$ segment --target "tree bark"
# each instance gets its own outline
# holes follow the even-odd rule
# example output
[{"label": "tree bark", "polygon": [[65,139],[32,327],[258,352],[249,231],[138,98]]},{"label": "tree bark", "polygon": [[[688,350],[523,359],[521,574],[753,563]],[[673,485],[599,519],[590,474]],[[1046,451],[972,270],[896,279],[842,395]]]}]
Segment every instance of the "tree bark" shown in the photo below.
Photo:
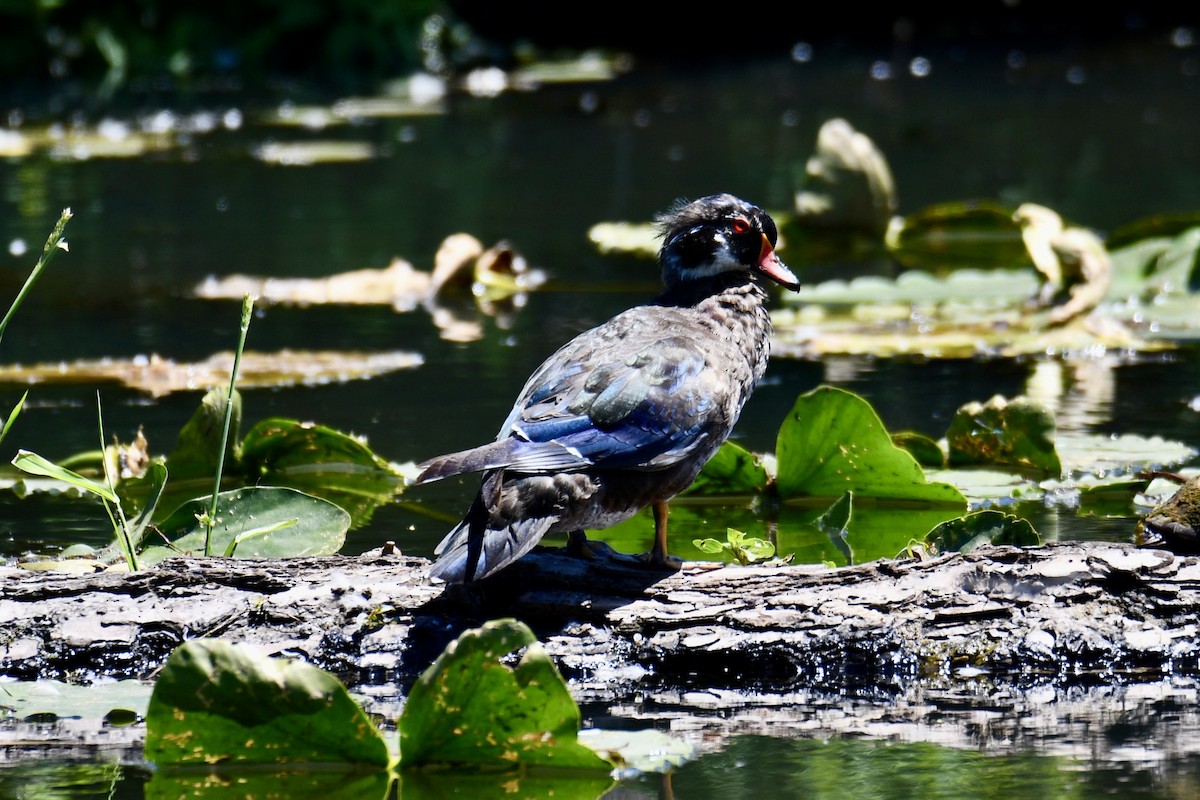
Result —
[{"label": "tree bark", "polygon": [[[984,728],[962,717],[951,736],[1015,743],[1032,734],[1029,720],[1043,719],[1047,736],[1071,725],[1071,703],[1090,697],[1126,716],[1185,701],[1175,687],[1200,675],[1197,623],[1200,606],[1200,558],[1120,544],[1055,543],[1033,548],[993,547],[921,560],[880,561],[851,567],[689,565],[679,573],[653,571],[626,557],[585,560],[541,549],[478,585],[448,587],[427,581],[425,559],[376,554],[288,560],[172,559],[144,572],[67,575],[0,566],[0,675],[87,682],[100,678],[151,678],[177,644],[205,635],[256,646],[269,654],[301,658],[333,672],[393,719],[410,684],[460,631],[497,617],[517,617],[531,626],[566,678],[589,721],[601,726],[620,716],[716,739],[735,733],[896,725],[911,733],[951,713],[987,707],[995,714]],[[1197,713],[1178,711],[1168,722],[1179,735],[1195,738]]]}]

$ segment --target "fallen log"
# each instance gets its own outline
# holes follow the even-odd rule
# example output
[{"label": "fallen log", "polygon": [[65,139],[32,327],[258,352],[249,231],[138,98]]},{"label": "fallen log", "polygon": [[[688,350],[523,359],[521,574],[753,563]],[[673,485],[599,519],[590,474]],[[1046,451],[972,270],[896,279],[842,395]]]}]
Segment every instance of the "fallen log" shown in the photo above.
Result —
[{"label": "fallen log", "polygon": [[65,575],[0,566],[0,675],[21,679],[151,678],[177,644],[204,635],[255,646],[270,654],[302,658],[333,672],[373,701],[384,718],[394,719],[407,688],[456,634],[489,619],[516,616],[534,628],[592,722],[635,719],[712,738],[739,732],[801,731],[839,719],[847,730],[888,720],[912,732],[953,710],[988,708],[998,713],[992,733],[962,722],[960,735],[1014,743],[1014,720],[1041,712],[1050,731],[1062,723],[1043,701],[1096,695],[1129,711],[1127,687],[1136,685],[1147,704],[1182,701],[1173,687],[1200,675],[1197,613],[1200,609],[1200,559],[1120,543],[1054,543],[1034,548],[993,547],[921,560],[886,560],[851,567],[689,565],[679,573],[650,571],[624,558],[584,561],[553,550],[538,550],[491,578],[469,588],[430,583],[425,559],[377,554],[284,560],[174,558],[144,572]]}]

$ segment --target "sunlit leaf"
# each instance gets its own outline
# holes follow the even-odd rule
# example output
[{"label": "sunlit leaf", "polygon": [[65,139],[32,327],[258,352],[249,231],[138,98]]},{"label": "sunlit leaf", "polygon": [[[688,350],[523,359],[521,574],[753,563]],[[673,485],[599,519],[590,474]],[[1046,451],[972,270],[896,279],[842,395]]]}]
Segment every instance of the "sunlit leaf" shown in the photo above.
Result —
[{"label": "sunlit leaf", "polygon": [[983,510],[941,523],[930,531],[924,540],[941,552],[958,552],[967,553],[984,544],[1002,544],[1020,546],[1035,546],[1041,543],[1041,538],[1029,521],[997,510]]},{"label": "sunlit leaf", "polygon": [[34,453],[21,449],[11,462],[20,469],[28,473],[58,480],[84,490],[112,503],[118,503],[118,498],[111,488],[104,484],[90,479],[57,465]]},{"label": "sunlit leaf", "polygon": [[158,765],[236,763],[276,764],[285,762],[352,763],[385,767],[391,762],[387,745],[367,715],[336,678],[319,668],[297,660],[267,658],[251,647],[201,637],[184,643],[173,652],[160,673],[151,696],[146,717],[145,758]]},{"label": "sunlit leaf", "polygon": [[857,502],[869,501],[915,505],[937,505],[966,508],[966,498],[953,486],[927,481],[922,469],[909,452],[895,446],[876,412],[863,398],[841,388],[822,386],[800,395],[781,427],[777,438],[778,482],[779,495],[786,500],[805,498],[837,498],[852,490]]},{"label": "sunlit leaf", "polygon": [[1031,470],[1047,477],[1061,476],[1063,467],[1055,447],[1056,422],[1052,410],[1028,397],[1007,398],[997,395],[986,403],[972,402],[959,407],[946,432],[948,462],[951,466],[986,465]]},{"label": "sunlit leaf", "polygon": [[[336,554],[342,547],[351,519],[343,509],[327,501],[284,487],[247,487],[220,493],[211,541],[212,553],[224,554],[238,537],[273,527],[272,532],[246,539],[238,544],[232,555],[241,558],[281,558]],[[158,545],[149,535],[140,559],[143,565],[150,565],[176,554],[204,555],[206,527],[200,520],[209,512],[210,498],[201,497],[183,504],[155,527],[167,543]]]},{"label": "sunlit leaf", "polygon": [[[609,772],[613,765],[579,742],[580,712],[556,668],[525,623],[503,618],[462,633],[419,678],[410,691],[400,722],[401,765],[406,768],[440,766],[508,770],[538,766]],[[519,648],[526,648],[519,661],[511,666],[501,660]]]}]

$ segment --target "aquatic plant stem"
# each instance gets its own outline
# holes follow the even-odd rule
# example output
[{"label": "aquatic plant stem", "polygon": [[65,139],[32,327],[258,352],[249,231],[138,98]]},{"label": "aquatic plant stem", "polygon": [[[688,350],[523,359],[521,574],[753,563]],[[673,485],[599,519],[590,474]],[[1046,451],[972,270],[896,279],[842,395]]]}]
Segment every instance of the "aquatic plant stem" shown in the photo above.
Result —
[{"label": "aquatic plant stem", "polygon": [[206,556],[212,556],[211,545],[212,531],[216,521],[218,497],[220,492],[225,455],[228,445],[236,384],[241,358],[244,348],[253,307],[253,298],[246,293],[243,297],[239,339],[235,352],[224,416],[222,433],[219,450],[209,513],[205,523],[206,529],[204,551]]},{"label": "aquatic plant stem", "polygon": [[2,320],[0,320],[0,339],[11,319],[36,281],[59,249],[68,250],[68,245],[64,238],[66,223],[74,216],[69,207],[62,211],[59,219],[43,247],[43,253]]},{"label": "aquatic plant stem", "polygon": [[[139,568],[135,546],[123,508],[118,500],[110,505],[108,501],[104,501],[105,509],[116,532],[116,537],[121,546],[126,562],[131,572],[136,572]],[[116,476],[112,473],[120,468],[115,463],[110,470],[110,463],[105,450],[105,436],[100,393],[97,391],[97,413],[101,455],[101,466],[105,484],[111,493],[116,497]]]}]

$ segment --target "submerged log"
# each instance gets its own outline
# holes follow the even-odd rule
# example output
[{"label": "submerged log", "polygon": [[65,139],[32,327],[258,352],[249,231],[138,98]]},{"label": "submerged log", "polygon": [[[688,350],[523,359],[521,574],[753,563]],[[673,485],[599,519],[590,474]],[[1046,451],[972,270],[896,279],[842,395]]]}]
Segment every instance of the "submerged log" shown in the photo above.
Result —
[{"label": "submerged log", "polygon": [[[621,558],[583,561],[552,550],[539,550],[471,588],[430,583],[425,559],[378,554],[288,560],[170,559],[145,572],[61,575],[0,566],[0,675],[23,679],[151,678],[177,644],[205,635],[256,646],[270,654],[302,658],[333,672],[385,708],[397,709],[408,687],[455,635],[488,619],[511,616],[529,623],[572,685],[572,693],[596,720],[627,717],[697,732],[809,728],[838,719],[848,728],[889,719],[910,729],[950,710],[986,707],[1023,716],[1039,711],[1046,692],[1059,699],[1134,685],[1161,687],[1139,695],[1160,706],[1180,680],[1193,681],[1200,673],[1200,559],[1118,543],[1056,543],[1034,548],[993,547],[921,560],[880,561],[852,567],[690,565],[678,573],[654,572]],[[1013,743],[1015,731],[999,726],[996,739]]]}]

